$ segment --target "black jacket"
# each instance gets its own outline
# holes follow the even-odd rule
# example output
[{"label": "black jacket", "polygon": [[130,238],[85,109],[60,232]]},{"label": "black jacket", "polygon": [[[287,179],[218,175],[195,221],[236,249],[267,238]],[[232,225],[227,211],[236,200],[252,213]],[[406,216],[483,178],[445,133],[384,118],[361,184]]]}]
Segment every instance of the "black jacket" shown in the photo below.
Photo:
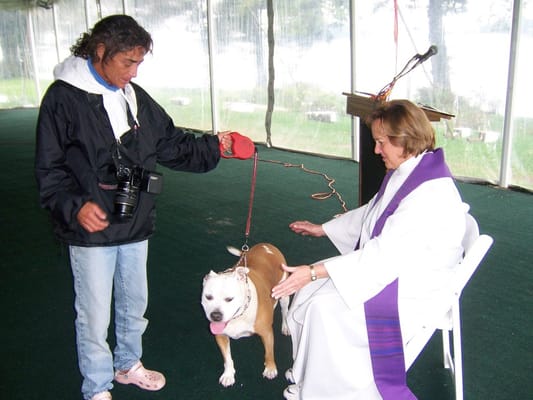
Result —
[{"label": "black jacket", "polygon": [[148,171],[156,171],[156,163],[178,171],[205,172],[215,168],[220,158],[218,137],[211,135],[204,135],[199,137],[175,127],[171,117],[140,87],[132,83],[137,99],[137,117],[140,127],[129,131],[120,137],[120,144],[116,140],[104,106],[102,96],[86,92],[58,79],[49,88],[42,101],[38,118],[35,169],[41,206],[51,212],[55,233],[62,242],[80,246],[104,246],[122,244],[146,239],[153,233],[155,218],[155,195],[141,190],[133,219],[127,222],[113,222],[103,232],[89,233],[78,224],[76,216],[83,204],[90,200],[97,203],[112,219],[116,189],[112,189],[116,184],[117,153],[121,155],[120,162],[129,167],[136,165]]}]

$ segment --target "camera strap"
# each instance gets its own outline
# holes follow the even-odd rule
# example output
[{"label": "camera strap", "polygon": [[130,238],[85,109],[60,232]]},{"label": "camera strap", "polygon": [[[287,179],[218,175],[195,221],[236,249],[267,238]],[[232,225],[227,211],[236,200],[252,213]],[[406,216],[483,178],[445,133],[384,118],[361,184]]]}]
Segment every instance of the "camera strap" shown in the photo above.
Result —
[{"label": "camera strap", "polygon": [[[126,102],[126,108],[128,123],[130,125],[131,129],[123,134],[120,138],[116,139],[115,144],[115,148],[112,152],[112,156],[116,169],[118,170],[120,166],[125,164],[130,167],[135,166],[141,162],[140,146],[138,138],[139,132],[139,125],[132,113],[128,102]],[[131,140],[125,140],[132,143],[132,147],[131,149],[139,162],[135,162],[131,157],[127,157],[128,152],[124,150],[126,147],[123,142],[122,138],[128,139],[127,136],[131,136]],[[123,149],[121,153],[121,148]]]}]

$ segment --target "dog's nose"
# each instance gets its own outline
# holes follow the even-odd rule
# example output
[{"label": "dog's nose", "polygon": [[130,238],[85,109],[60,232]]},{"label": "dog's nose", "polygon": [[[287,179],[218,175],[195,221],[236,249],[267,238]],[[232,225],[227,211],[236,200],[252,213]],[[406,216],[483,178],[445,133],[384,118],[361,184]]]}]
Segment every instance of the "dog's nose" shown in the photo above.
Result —
[{"label": "dog's nose", "polygon": [[217,322],[221,321],[223,317],[223,314],[219,311],[212,311],[210,315],[212,321]]}]

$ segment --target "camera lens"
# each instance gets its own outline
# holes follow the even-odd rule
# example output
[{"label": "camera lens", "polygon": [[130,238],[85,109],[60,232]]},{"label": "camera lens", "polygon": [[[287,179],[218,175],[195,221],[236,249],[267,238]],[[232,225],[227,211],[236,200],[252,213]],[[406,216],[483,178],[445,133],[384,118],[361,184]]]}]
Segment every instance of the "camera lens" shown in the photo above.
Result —
[{"label": "camera lens", "polygon": [[117,174],[118,181],[117,190],[114,201],[114,212],[116,216],[122,219],[128,219],[132,217],[137,204],[140,187],[142,176],[142,170],[135,168],[131,169],[131,170],[124,168]]},{"label": "camera lens", "polygon": [[133,215],[133,211],[137,203],[138,191],[138,187],[136,188],[128,181],[126,182],[120,182],[118,185],[114,203],[115,210],[115,214],[123,218],[131,218]]}]

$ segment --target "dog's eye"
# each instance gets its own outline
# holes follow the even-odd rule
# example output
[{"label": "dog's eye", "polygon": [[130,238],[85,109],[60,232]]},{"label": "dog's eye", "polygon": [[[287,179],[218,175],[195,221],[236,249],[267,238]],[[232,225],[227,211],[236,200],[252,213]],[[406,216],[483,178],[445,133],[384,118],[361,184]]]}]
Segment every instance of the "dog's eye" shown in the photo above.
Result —
[{"label": "dog's eye", "polygon": [[232,297],[229,297],[225,298],[225,301],[229,303],[229,302],[233,301],[234,298]]},{"label": "dog's eye", "polygon": [[213,300],[213,296],[211,295],[206,295],[205,298],[210,301]]}]

